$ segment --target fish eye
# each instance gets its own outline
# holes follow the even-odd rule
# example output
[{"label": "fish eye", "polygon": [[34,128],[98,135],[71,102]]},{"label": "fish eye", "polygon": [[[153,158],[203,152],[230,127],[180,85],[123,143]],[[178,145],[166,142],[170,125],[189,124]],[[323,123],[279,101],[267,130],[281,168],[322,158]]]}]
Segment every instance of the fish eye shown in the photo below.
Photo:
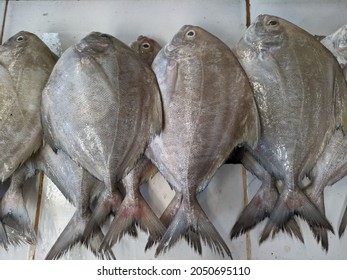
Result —
[{"label": "fish eye", "polygon": [[189,30],[186,34],[187,37],[192,38],[196,35],[195,31],[193,30]]},{"label": "fish eye", "polygon": [[275,20],[270,20],[268,23],[268,25],[274,26],[278,24],[279,23]]},{"label": "fish eye", "polygon": [[103,33],[99,35],[99,37],[106,38],[110,37],[106,34],[104,33]]},{"label": "fish eye", "polygon": [[17,42],[20,42],[24,40],[24,37],[22,36],[18,36],[16,39]]},{"label": "fish eye", "polygon": [[142,46],[143,49],[149,49],[150,48],[150,44],[148,43],[143,43]]}]

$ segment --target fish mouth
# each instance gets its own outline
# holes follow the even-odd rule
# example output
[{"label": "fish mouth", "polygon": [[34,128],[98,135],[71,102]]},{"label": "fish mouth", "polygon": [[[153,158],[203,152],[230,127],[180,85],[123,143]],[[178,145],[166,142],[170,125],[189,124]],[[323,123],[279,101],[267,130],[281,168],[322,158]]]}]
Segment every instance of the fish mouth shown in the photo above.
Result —
[{"label": "fish mouth", "polygon": [[173,57],[178,51],[179,47],[171,44],[170,43],[164,47],[164,52],[167,57]]}]

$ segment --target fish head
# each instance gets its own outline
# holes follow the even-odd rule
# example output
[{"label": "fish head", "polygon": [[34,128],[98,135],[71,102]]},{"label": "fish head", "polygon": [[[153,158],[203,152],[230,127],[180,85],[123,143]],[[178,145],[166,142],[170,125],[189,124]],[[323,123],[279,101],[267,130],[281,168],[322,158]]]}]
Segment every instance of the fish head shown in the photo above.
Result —
[{"label": "fish head", "polygon": [[286,30],[288,22],[278,17],[270,15],[259,15],[246,31],[244,38],[247,43],[261,50],[266,50],[275,48],[279,48],[283,44],[287,37],[286,34]]},{"label": "fish head", "polygon": [[85,37],[76,45],[76,49],[80,52],[96,54],[97,53],[102,53],[108,50],[111,45],[113,40],[113,36],[110,35],[105,33],[97,32],[91,32]]},{"label": "fish head", "polygon": [[347,24],[339,29],[338,33],[335,34],[333,41],[334,49],[335,47],[336,51],[344,55],[347,59]]},{"label": "fish head", "polygon": [[137,40],[132,42],[130,45],[131,49],[133,49],[141,58],[141,59],[149,65],[151,65],[154,59],[162,47],[161,46],[157,41],[146,36],[140,35],[137,39]]},{"label": "fish head", "polygon": [[32,33],[25,31],[21,31],[16,34],[10,38],[3,44],[0,47],[0,51],[1,63],[8,65],[32,56],[32,54],[35,54],[34,57],[42,57],[47,54],[51,55],[54,60],[57,61],[57,55],[53,54],[41,39],[36,35]]},{"label": "fish head", "polygon": [[0,52],[1,56],[7,56],[7,58],[12,58],[12,59],[19,54],[24,52],[24,51],[28,46],[33,47],[31,48],[37,47],[38,43],[44,43],[34,34],[29,32],[23,31],[21,31],[11,37],[4,43],[0,46]]},{"label": "fish head", "polygon": [[188,58],[192,56],[196,56],[206,53],[206,49],[211,49],[210,41],[216,38],[205,30],[200,27],[191,25],[184,25],[174,36],[170,42],[164,47],[164,51],[167,57],[172,58]]}]

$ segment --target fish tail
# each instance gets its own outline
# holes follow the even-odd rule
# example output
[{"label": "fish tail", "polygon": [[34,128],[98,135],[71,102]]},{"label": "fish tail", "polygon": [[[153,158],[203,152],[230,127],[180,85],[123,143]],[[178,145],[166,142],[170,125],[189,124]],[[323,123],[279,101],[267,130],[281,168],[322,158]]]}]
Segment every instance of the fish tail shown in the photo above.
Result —
[{"label": "fish tail", "polygon": [[4,226],[0,220],[0,245],[3,246],[6,251],[8,250],[8,239],[7,234],[5,230]]},{"label": "fish tail", "polygon": [[[324,228],[315,226],[315,225],[308,223],[309,226],[318,244],[321,244],[322,248],[327,252],[329,247],[328,236],[327,230]],[[310,187],[305,190],[305,192],[307,196],[314,204],[325,217],[324,196],[323,192],[316,192],[314,187]]]},{"label": "fish tail", "polygon": [[342,220],[341,220],[339,228],[339,232],[338,233],[340,238],[341,238],[345,231],[347,223],[347,206],[342,217]]},{"label": "fish tail", "polygon": [[71,219],[50,250],[44,259],[50,260],[59,258],[65,254],[69,250],[74,246],[79,243],[81,243],[87,247],[97,258],[102,259],[115,259],[113,252],[109,249],[103,252],[99,252],[99,248],[104,236],[100,228],[96,227],[92,233],[89,238],[85,239],[84,234],[85,228],[87,224],[89,215],[82,217],[78,211],[76,211]]},{"label": "fish tail", "polygon": [[79,242],[82,242],[84,230],[86,225],[86,220],[80,217],[77,211],[76,211],[71,219],[52,247],[48,253],[45,258],[47,260],[58,259],[64,254],[71,248]]},{"label": "fish tail", "polygon": [[185,237],[188,241],[189,245],[193,247],[193,249],[201,255],[202,251],[201,240],[211,248],[214,252],[219,254],[224,257],[224,252],[232,259],[231,253],[228,247],[213,225],[209,220],[205,213],[198,203],[195,197],[193,202],[192,200],[189,204],[182,202],[181,206],[175,216],[160,242],[156,250],[155,256],[157,257],[159,254],[164,253],[174,245],[181,237]]},{"label": "fish tail", "polygon": [[323,250],[327,252],[329,247],[328,236],[327,230],[324,228],[317,227],[310,225],[309,226],[318,244],[320,243],[323,249]]},{"label": "fish tail", "polygon": [[232,229],[230,235],[231,239],[235,238],[253,228],[260,222],[269,216],[275,204],[278,197],[278,193],[276,189],[272,186],[266,186],[263,184],[252,199],[241,213],[238,219]]},{"label": "fish tail", "polygon": [[107,248],[101,252],[99,250],[101,245],[104,238],[104,235],[100,228],[101,227],[97,227],[92,234],[87,240],[84,240],[84,243],[87,248],[92,251],[93,254],[100,259],[105,260],[116,260],[116,258],[111,248]]},{"label": "fish tail", "polygon": [[[161,215],[160,220],[162,223],[166,228],[169,226],[177,212],[181,204],[182,200],[182,194],[178,192],[176,192],[174,197]],[[145,247],[145,251],[146,251],[152,247],[156,242],[152,237],[153,236],[149,236],[147,243]]]},{"label": "fish tail", "polygon": [[142,230],[148,233],[155,242],[159,241],[166,230],[164,226],[141,195],[137,195],[136,198],[136,204],[134,204],[133,200],[126,196],[117,214],[112,222],[110,227],[104,239],[100,248],[102,251],[104,248],[111,247],[115,243],[121,239],[132,227],[136,223]]},{"label": "fish tail", "polygon": [[279,231],[285,232],[292,237],[294,236],[298,238],[303,244],[304,242],[304,241],[301,230],[296,220],[295,219],[291,219],[281,228],[275,228],[272,234],[272,239],[277,233],[281,232]]},{"label": "fish tail", "polygon": [[333,229],[330,223],[325,216],[299,188],[294,189],[296,190],[284,190],[281,194],[276,203],[270,215],[269,220],[266,225],[263,231],[260,239],[260,243],[266,240],[273,231],[283,227],[294,215],[298,215],[305,220],[311,225],[321,228],[325,228],[333,232]]},{"label": "fish tail", "polygon": [[[29,244],[36,244],[36,235],[32,224],[25,205],[21,188],[17,191],[13,192],[9,189],[5,194],[0,204],[1,210],[2,219],[3,223],[14,229],[23,237],[22,240]],[[11,236],[15,239],[18,237]],[[14,241],[14,245],[18,242]]]},{"label": "fish tail", "polygon": [[96,202],[95,206],[92,211],[92,214],[89,221],[86,226],[84,232],[85,239],[86,239],[91,235],[95,228],[100,225],[105,221],[108,216],[113,210],[118,208],[119,198],[119,193],[111,194],[106,190],[104,189],[99,196]]}]

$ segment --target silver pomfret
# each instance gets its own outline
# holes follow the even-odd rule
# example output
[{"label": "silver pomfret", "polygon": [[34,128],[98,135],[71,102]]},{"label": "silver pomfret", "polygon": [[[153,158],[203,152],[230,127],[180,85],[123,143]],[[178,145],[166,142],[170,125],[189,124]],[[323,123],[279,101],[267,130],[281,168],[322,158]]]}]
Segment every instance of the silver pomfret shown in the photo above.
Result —
[{"label": "silver pomfret", "polygon": [[65,52],[60,59],[55,67],[43,93],[42,110],[42,118],[45,138],[52,147],[63,150],[87,171],[106,185],[99,197],[91,218],[83,233],[87,238],[92,232],[95,225],[103,221],[112,209],[112,201],[116,199],[114,192],[118,183],[133,167],[144,151],[154,134],[160,131],[162,114],[159,90],[154,74],[148,65],[141,61],[135,52],[119,40],[107,34],[93,32]]},{"label": "silver pomfret", "polygon": [[268,236],[274,227],[282,228],[288,220],[296,213],[306,219],[312,224],[333,230],[330,223],[300,190],[302,178],[311,171],[329,139],[336,128],[345,128],[347,119],[344,101],[347,97],[347,89],[339,66],[330,52],[325,48],[312,36],[305,31],[291,23],[275,16],[265,15],[260,15],[248,29],[236,48],[236,53],[252,84],[259,111],[261,126],[261,135],[257,148],[252,152],[270,174],[278,180],[283,181],[284,189],[277,201],[262,235],[262,240]]},{"label": "silver pomfret", "polygon": [[241,143],[247,143],[252,146],[257,142],[258,130],[258,122],[255,103],[248,80],[242,68],[229,48],[217,38],[201,28],[194,26],[184,26],[158,54],[151,66],[156,74],[162,95],[164,116],[164,125],[162,133],[153,140],[146,153],[155,164],[163,176],[180,196],[181,203],[174,218],[159,244],[156,253],[164,252],[174,244],[180,236],[186,236],[195,250],[201,253],[200,237],[219,253],[225,252],[231,257],[230,251],[196,200],[196,195],[206,187],[216,171],[236,146]]},{"label": "silver pomfret", "polygon": [[40,108],[42,91],[49,77],[57,58],[41,40],[35,35],[28,32],[22,31],[10,38],[7,42],[0,46],[0,129],[1,133],[0,144],[1,153],[0,162],[0,179],[4,182],[15,170],[23,162],[35,151],[39,148],[42,143],[42,132],[40,120]]}]

